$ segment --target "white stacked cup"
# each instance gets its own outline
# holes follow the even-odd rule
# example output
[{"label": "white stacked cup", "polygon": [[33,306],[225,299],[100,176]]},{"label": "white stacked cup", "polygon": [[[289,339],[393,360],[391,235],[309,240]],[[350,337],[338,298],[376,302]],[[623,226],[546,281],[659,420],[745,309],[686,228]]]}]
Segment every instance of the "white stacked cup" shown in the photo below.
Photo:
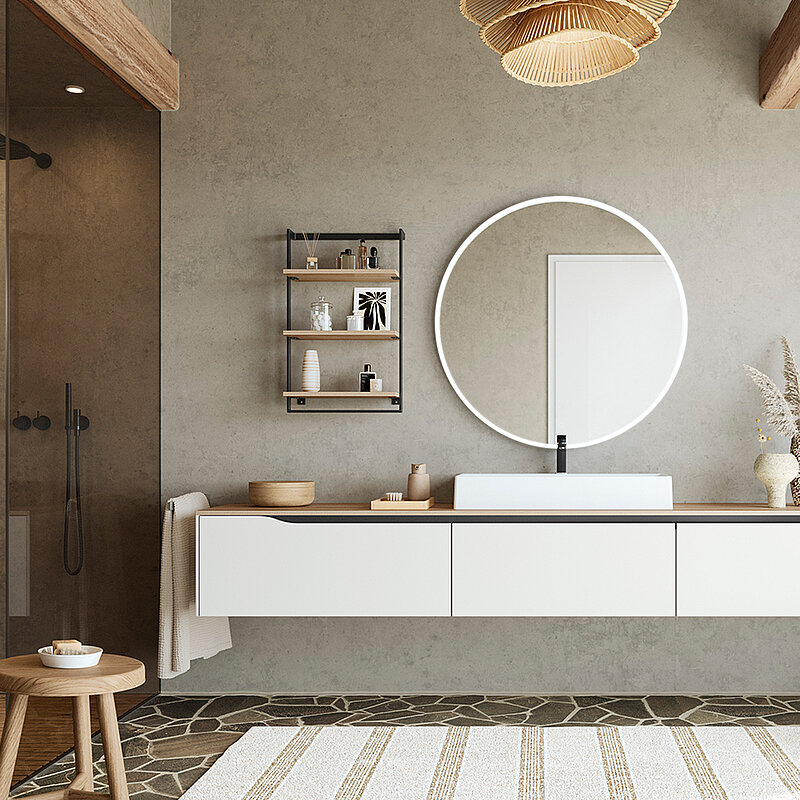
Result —
[{"label": "white stacked cup", "polygon": [[318,352],[315,350],[305,350],[302,365],[302,370],[301,391],[306,392],[319,392],[321,379]]}]

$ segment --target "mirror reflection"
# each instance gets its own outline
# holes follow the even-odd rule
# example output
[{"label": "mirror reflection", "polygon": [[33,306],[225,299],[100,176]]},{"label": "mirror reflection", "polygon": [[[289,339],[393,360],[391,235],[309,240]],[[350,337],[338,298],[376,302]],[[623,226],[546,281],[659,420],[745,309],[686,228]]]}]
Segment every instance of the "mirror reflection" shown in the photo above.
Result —
[{"label": "mirror reflection", "polygon": [[637,424],[660,400],[673,380],[682,356],[686,334],[686,311],[682,287],[670,259],[653,237],[610,207],[576,198],[566,201],[536,200],[507,209],[486,222],[460,247],[443,280],[437,304],[437,343],[447,376],[469,409],[502,434],[535,445],[554,446],[558,435],[567,435],[568,446],[583,446],[610,438]]}]

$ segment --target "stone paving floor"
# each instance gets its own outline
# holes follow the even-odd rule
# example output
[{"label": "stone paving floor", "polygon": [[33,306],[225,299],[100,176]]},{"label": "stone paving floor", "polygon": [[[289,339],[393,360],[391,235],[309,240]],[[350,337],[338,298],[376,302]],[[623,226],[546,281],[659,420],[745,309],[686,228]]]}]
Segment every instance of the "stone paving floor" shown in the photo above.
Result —
[{"label": "stone paving floor", "polygon": [[[180,697],[163,695],[152,698],[122,718],[120,726],[131,797],[142,800],[177,798],[216,761],[221,753],[251,727],[261,725],[506,725],[573,726],[666,725],[670,726],[741,725],[800,725],[800,697],[771,696],[724,697],[670,696],[626,697],[594,696],[502,696],[464,695],[271,697],[249,696]],[[11,796],[20,797],[43,790],[63,787],[70,780],[74,761],[71,751],[18,787]],[[93,741],[97,788],[106,789],[99,735]]]}]

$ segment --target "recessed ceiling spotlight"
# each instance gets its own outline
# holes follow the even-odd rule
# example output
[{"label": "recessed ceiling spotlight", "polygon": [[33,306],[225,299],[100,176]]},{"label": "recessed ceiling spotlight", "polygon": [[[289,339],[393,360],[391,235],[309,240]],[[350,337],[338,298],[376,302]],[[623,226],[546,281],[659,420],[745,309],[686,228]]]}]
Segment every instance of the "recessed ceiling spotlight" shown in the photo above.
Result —
[{"label": "recessed ceiling spotlight", "polygon": [[73,84],[65,85],[65,89],[68,93],[77,94],[82,94],[85,92],[85,88],[82,86]]}]

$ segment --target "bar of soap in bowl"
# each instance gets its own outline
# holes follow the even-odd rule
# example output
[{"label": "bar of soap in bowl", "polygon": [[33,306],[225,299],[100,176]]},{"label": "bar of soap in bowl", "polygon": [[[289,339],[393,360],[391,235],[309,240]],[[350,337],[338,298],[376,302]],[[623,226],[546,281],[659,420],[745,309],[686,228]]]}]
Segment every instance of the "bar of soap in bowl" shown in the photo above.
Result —
[{"label": "bar of soap in bowl", "polygon": [[53,640],[52,645],[53,654],[58,655],[74,655],[81,654],[82,650],[82,643],[75,639],[67,639],[63,640]]},{"label": "bar of soap in bowl", "polygon": [[102,648],[88,645],[82,645],[80,653],[63,655],[54,653],[52,646],[43,647],[38,650],[43,666],[63,669],[76,669],[96,666],[99,662],[103,652]]}]

